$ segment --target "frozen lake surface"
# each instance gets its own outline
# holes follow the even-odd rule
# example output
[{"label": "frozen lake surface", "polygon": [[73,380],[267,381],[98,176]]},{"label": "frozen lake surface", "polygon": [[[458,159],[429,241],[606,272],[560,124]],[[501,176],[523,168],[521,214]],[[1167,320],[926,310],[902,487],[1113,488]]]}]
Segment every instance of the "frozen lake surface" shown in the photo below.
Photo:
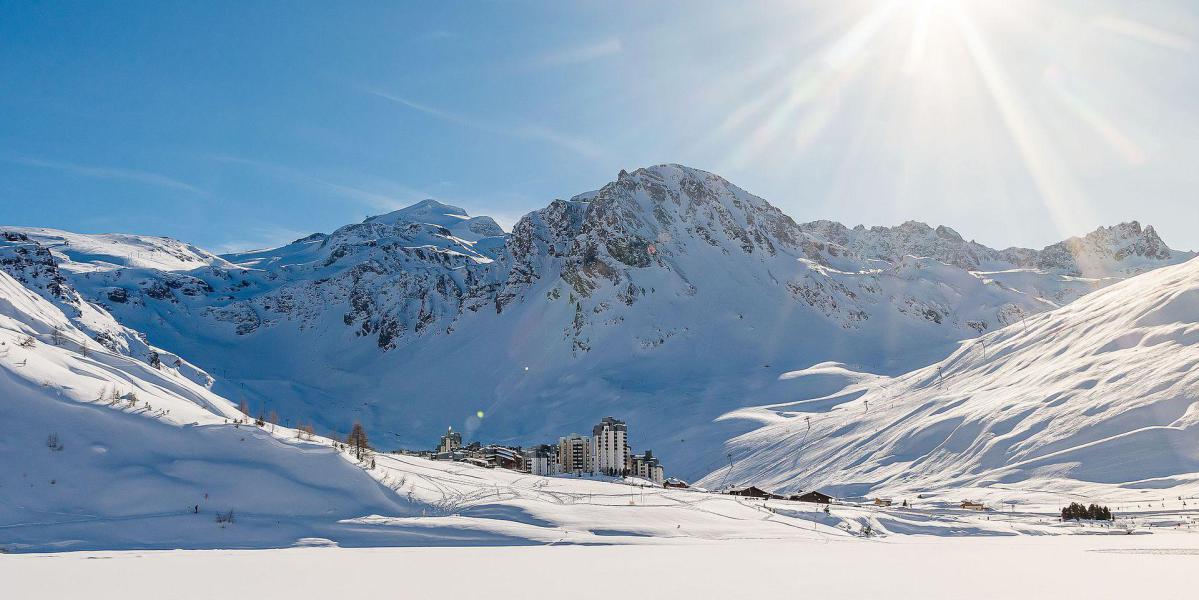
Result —
[{"label": "frozen lake surface", "polygon": [[361,597],[425,598],[438,596],[508,598],[628,598],[790,596],[807,593],[836,598],[1006,599],[1018,597],[1068,599],[1127,598],[1194,598],[1199,556],[1199,535],[1164,531],[1153,535],[960,538],[903,536],[878,540],[850,539],[710,542],[640,545],[399,548],[304,548],[257,550],[86,552],[10,555],[0,558],[0,576],[12,598],[169,598],[173,599],[338,597],[348,593]]}]

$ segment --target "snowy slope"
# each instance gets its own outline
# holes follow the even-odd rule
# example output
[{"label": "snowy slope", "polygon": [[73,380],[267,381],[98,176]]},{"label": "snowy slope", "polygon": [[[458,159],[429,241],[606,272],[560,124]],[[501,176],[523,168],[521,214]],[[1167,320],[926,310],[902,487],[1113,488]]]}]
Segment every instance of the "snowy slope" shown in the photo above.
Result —
[{"label": "snowy slope", "polygon": [[[231,423],[241,416],[230,403],[176,373],[101,349],[83,351],[87,339],[60,310],[0,272],[0,540],[0,551],[23,551],[141,548],[270,548],[303,545],[382,546],[409,545],[646,544],[754,540],[833,540],[862,544],[868,537],[913,535],[958,536],[1031,535],[1114,532],[1129,526],[1189,524],[1194,509],[1142,510],[1119,528],[1055,523],[1050,517],[1057,506],[1039,506],[995,517],[923,503],[905,509],[839,504],[827,512],[821,506],[798,502],[753,500],[695,490],[676,490],[575,477],[548,478],[407,456],[376,454],[360,462],[325,438],[300,439],[292,428]],[[233,510],[234,522],[221,525],[214,516]],[[50,336],[56,327],[63,337],[57,345]]]},{"label": "snowy slope", "polygon": [[[114,277],[121,277],[123,271],[104,262],[90,263],[78,263],[67,259],[58,246],[48,247],[36,240],[45,240],[45,230],[30,230],[33,234],[7,230],[0,233],[0,272],[6,273],[26,289],[37,294],[61,311],[70,321],[69,325],[75,327],[85,333],[89,344],[157,366],[172,369],[204,387],[210,387],[214,381],[206,372],[173,353],[151,345],[143,334],[119,323],[100,303],[86,299],[72,283],[72,279],[88,283],[95,273],[113,268]],[[101,243],[88,236],[74,236],[67,233],[67,238],[82,246],[93,247]],[[121,300],[125,298],[114,291],[105,298],[111,301]],[[133,236],[98,236],[102,238],[120,238]],[[185,291],[196,289],[192,287],[175,286]],[[87,237],[82,243],[77,237]],[[68,324],[64,323],[58,327],[66,328]]]},{"label": "snowy slope", "polygon": [[837,370],[843,388],[807,400],[733,412],[725,418],[756,420],[762,427],[729,442],[735,465],[708,475],[704,483],[753,481],[767,487],[789,490],[822,488],[846,495],[907,494],[942,491],[948,496],[1011,497],[1011,491],[1072,493],[1131,501],[1144,497],[1193,495],[1199,488],[1199,259],[1132,277],[1067,305],[965,343],[944,361],[894,378],[855,376],[834,367],[791,375],[800,380]]},{"label": "snowy slope", "polygon": [[63,279],[88,301],[159,346],[190,358],[216,378],[214,390],[226,397],[276,409],[285,417],[313,419],[321,431],[342,431],[359,418],[374,435],[408,447],[431,447],[448,424],[485,440],[528,444],[587,429],[604,414],[629,419],[634,446],[655,449],[675,475],[698,476],[727,462],[718,445],[748,427],[740,421],[712,422],[728,410],[803,397],[811,392],[809,380],[779,376],[824,361],[844,362],[854,370],[895,374],[928,364],[949,354],[959,341],[1052,309],[1137,272],[1179,262],[1193,255],[1168,249],[1150,228],[1126,223],[1040,250],[991,250],[944,228],[909,222],[896,227],[850,228],[830,222],[797,223],[770,204],[715,175],[673,164],[621,173],[602,189],[557,201],[522,218],[507,235],[490,220],[432,200],[278,248],[226,256],[185,271],[129,266],[51,251]]},{"label": "snowy slope", "polygon": [[[337,519],[375,513],[404,514],[406,504],[325,445],[300,442],[280,428],[275,437],[260,428],[230,425],[229,420],[243,416],[228,402],[170,369],[158,369],[93,344],[60,310],[0,272],[0,547],[56,549],[100,548],[285,546],[334,525]],[[223,528],[215,523],[214,513],[235,510],[237,527]],[[62,340],[55,346],[51,335],[58,327]]]},{"label": "snowy slope", "polygon": [[[322,437],[300,438],[294,428],[234,422],[245,418],[231,403],[169,369],[155,367],[89,344],[90,340],[55,306],[0,272],[0,552],[138,548],[264,548],[298,545],[480,545],[546,543],[595,544],[650,542],[667,537],[681,540],[853,538],[853,519],[828,517],[810,508],[804,517],[781,515],[735,498],[574,478],[552,479],[420,458],[378,454],[360,462]],[[214,517],[232,511],[234,521],[220,525]],[[980,535],[1000,530],[979,526]],[[798,524],[818,521],[811,529]]]},{"label": "snowy slope", "polygon": [[202,249],[170,238],[127,234],[81,234],[46,228],[6,227],[7,231],[23,234],[52,252],[65,264],[84,271],[123,268],[143,268],[164,271],[185,271],[208,266],[229,266],[226,261]]},{"label": "snowy slope", "polygon": [[[60,308],[6,274],[0,272],[0,551],[144,548],[257,548],[336,544],[346,546],[679,543],[743,540],[836,540],[860,544],[866,537],[915,534],[936,536],[1101,533],[1110,529],[1058,524],[1047,518],[1056,505],[995,519],[930,504],[900,510],[838,504],[829,514],[816,505],[783,501],[764,502],[691,490],[674,490],[571,477],[549,478],[414,457],[378,454],[360,462],[322,436],[304,439],[287,427],[232,422],[243,417],[230,402],[171,368],[147,363],[97,345]],[[1136,321],[1159,335],[1177,334],[1170,315],[1194,311],[1193,293],[1161,296],[1163,311],[1146,311]],[[803,385],[813,391],[850,380],[859,385],[876,384],[885,378],[857,374],[826,364]],[[1188,523],[1191,516],[1171,506],[1171,514],[1143,513],[1139,522]],[[214,516],[232,510],[236,521],[221,525]]]},{"label": "snowy slope", "polygon": [[[55,307],[0,272],[0,552],[140,548],[267,548],[297,545],[481,545],[654,543],[659,540],[795,539],[856,538],[871,515],[853,508],[831,517],[810,506],[774,509],[733,497],[574,478],[548,478],[404,456],[377,455],[359,462],[324,438],[300,439],[292,428],[230,423],[243,416],[226,400],[176,374],[102,349],[85,350],[88,339]],[[970,530],[980,535],[1044,532],[1036,525],[978,524]],[[926,527],[961,530],[963,525],[936,519]],[[234,521],[222,524],[214,517],[231,511]],[[62,336],[56,345],[50,337],[56,327]],[[879,521],[905,523],[908,517]]]}]

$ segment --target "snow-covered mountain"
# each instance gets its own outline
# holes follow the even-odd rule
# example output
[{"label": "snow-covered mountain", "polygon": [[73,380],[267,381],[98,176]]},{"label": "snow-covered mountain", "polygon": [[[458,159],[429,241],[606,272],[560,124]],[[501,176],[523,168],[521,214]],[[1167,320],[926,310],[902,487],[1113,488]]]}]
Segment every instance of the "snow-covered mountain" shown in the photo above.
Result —
[{"label": "snow-covered mountain", "polygon": [[[94,273],[104,273],[109,265],[134,263],[191,268],[206,261],[223,262],[218,258],[172,240],[119,235],[86,236],[41,229],[0,232],[0,271],[12,277],[29,291],[36,293],[67,315],[71,325],[84,332],[100,348],[134,358],[155,366],[173,369],[206,388],[214,382],[207,373],[173,353],[151,345],[143,334],[121,324],[99,302],[85,299],[72,283],[73,279],[88,281]],[[114,288],[108,301],[122,300],[120,288]],[[144,258],[133,258],[133,248],[142,248]],[[60,264],[68,265],[75,271],[67,272],[60,269]],[[162,275],[167,282],[177,280]],[[154,272],[164,274],[168,269]]]},{"label": "snow-covered mountain", "polygon": [[[715,175],[674,164],[624,172],[601,188],[528,214],[506,234],[490,219],[430,201],[273,249],[216,257],[186,245],[135,236],[81,236],[9,227],[0,252],[0,266],[47,297],[56,295],[45,274],[126,327],[145,332],[152,343],[193,361],[215,376],[214,391],[293,418],[313,419],[323,431],[345,430],[355,418],[400,445],[426,447],[450,424],[486,440],[528,443],[587,428],[602,415],[626,417],[635,446],[655,448],[675,474],[699,475],[726,461],[717,448],[747,424],[713,419],[735,408],[792,400],[808,387],[779,375],[823,361],[840,361],[862,371],[897,374],[949,355],[956,343],[1066,303],[1136,273],[1185,260],[1194,255],[1168,249],[1151,228],[1128,222],[1039,250],[993,250],[965,239],[950,229],[911,222],[895,227],[851,228],[825,221],[799,224],[770,204]],[[121,245],[156,248],[145,257]]]},{"label": "snow-covered mountain", "polygon": [[861,543],[867,527],[877,535],[915,531],[940,535],[1052,534],[1072,531],[1030,523],[965,522],[953,515],[880,515],[862,509],[840,510],[836,516],[792,505],[767,508],[730,496],[706,495],[696,490],[646,488],[604,478],[550,478],[411,456],[371,453],[361,458],[332,440],[269,422],[254,424],[229,402],[172,370],[99,347],[56,306],[0,272],[0,459],[0,553],[143,548],[271,548],[314,545],[372,546],[419,545],[634,544],[662,540],[771,540],[834,539]]},{"label": "snow-covered mountain", "polygon": [[1122,281],[1065,306],[962,344],[951,356],[937,363],[895,378],[861,375],[830,363],[788,376],[837,390],[802,401],[738,411],[725,417],[755,420],[763,426],[729,442],[734,465],[711,473],[703,482],[713,485],[746,481],[786,490],[823,488],[844,495],[888,494],[907,495],[950,489],[955,496],[973,488],[976,495],[1030,491],[1115,499],[1191,494],[1199,490],[1199,258]]},{"label": "snow-covered mountain", "polygon": [[154,269],[160,271],[187,271],[206,266],[232,266],[215,255],[199,248],[170,238],[140,235],[118,234],[80,234],[45,228],[7,228],[17,229],[26,237],[43,247],[58,254],[78,271],[85,272],[87,268],[106,270],[113,267]]}]

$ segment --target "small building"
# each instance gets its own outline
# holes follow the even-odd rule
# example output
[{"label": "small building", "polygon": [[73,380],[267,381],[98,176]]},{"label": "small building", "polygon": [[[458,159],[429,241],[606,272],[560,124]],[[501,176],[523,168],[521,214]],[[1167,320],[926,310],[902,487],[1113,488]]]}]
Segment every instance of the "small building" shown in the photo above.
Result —
[{"label": "small building", "polygon": [[783,499],[782,496],[765,491],[755,486],[751,486],[739,490],[735,489],[728,490],[728,494],[738,496],[767,499]]},{"label": "small building", "polygon": [[793,501],[797,501],[822,504],[831,504],[832,497],[826,494],[816,491],[809,491],[798,494],[792,495],[789,499]]},{"label": "small building", "polygon": [[664,469],[657,458],[653,456],[652,450],[647,450],[643,455],[630,455],[628,461],[627,470],[630,475],[649,480],[655,483],[662,484],[664,481]]},{"label": "small building", "polygon": [[524,469],[524,453],[518,448],[513,448],[504,446],[490,445],[480,449],[478,457],[485,461],[492,466],[513,470],[520,471]]},{"label": "small building", "polygon": [[872,503],[876,506],[884,507],[888,507],[892,506],[893,502],[890,498],[875,498]]},{"label": "small building", "polygon": [[442,460],[455,461],[459,462],[464,460],[468,457],[467,453],[461,450],[456,450],[452,452],[443,452],[431,455],[431,458],[435,460]]},{"label": "small building", "polygon": [[970,510],[982,511],[986,510],[985,504],[968,500],[965,500],[960,503],[960,508]]},{"label": "small building", "polygon": [[673,477],[664,480],[663,487],[668,488],[686,489],[689,488],[689,484],[682,480]]}]

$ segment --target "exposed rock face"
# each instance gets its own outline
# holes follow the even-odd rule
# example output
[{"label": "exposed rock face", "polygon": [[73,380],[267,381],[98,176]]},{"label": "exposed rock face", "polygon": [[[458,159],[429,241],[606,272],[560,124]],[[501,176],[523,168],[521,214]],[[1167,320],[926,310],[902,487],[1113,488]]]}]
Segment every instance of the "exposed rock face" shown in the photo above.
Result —
[{"label": "exposed rock face", "polygon": [[[217,257],[173,240],[150,238],[169,258],[204,265],[186,272],[137,267],[81,270],[96,302],[141,307],[154,303],[188,304],[192,310],[245,336],[287,322],[302,330],[321,322],[331,313],[356,336],[370,338],[384,351],[429,332],[451,333],[461,315],[486,309],[500,314],[541,282],[561,280],[568,294],[585,301],[601,289],[613,289],[618,302],[630,307],[646,294],[644,281],[666,278],[688,295],[702,294],[689,273],[716,266],[696,261],[702,247],[719,251],[729,268],[740,269],[781,257],[805,262],[808,268],[785,280],[768,267],[769,285],[783,287],[791,297],[849,329],[872,317],[882,303],[903,314],[961,330],[963,337],[1006,324],[1013,315],[1038,311],[1037,300],[1059,305],[1095,288],[1098,282],[1060,285],[1063,274],[1098,279],[1126,276],[1191,256],[1170,250],[1151,228],[1132,222],[1099,229],[1080,238],[1072,238],[1038,251],[1018,248],[995,250],[965,239],[953,229],[910,221],[894,227],[848,227],[828,220],[799,224],[770,204],[713,174],[673,164],[626,172],[597,191],[560,201],[525,216],[507,234],[489,217],[470,217],[462,209],[430,200],[324,234],[313,234],[281,248]],[[881,279],[928,276],[933,262],[951,266],[1001,286],[1003,274],[979,275],[978,271],[1037,270],[1037,284],[990,308],[988,314],[958,315],[952,300],[887,293]],[[8,231],[5,270],[69,306],[78,306],[73,291],[47,248],[17,230]],[[149,245],[136,236],[122,236],[124,243]],[[578,311],[607,309],[601,300]]]},{"label": "exposed rock face", "polygon": [[1048,247],[1036,254],[1035,265],[1041,269],[1057,269],[1076,275],[1101,277],[1109,275],[1113,270],[1126,274],[1131,274],[1160,266],[1162,262],[1171,261],[1177,253],[1168,248],[1156,233],[1152,226],[1142,228],[1138,222],[1134,221],[1109,227],[1101,227],[1082,237],[1073,237]]},{"label": "exposed rock face", "polygon": [[[174,354],[149,345],[144,334],[118,323],[109,312],[100,305],[85,298],[76,288],[68,276],[73,274],[60,268],[60,260],[53,251],[21,231],[0,231],[0,270],[57,307],[77,327],[107,351],[132,357],[159,368],[174,368],[182,375],[201,385],[210,386],[214,381],[208,374]],[[164,272],[160,278],[145,286],[141,293],[160,300],[174,300],[173,291],[177,290],[189,296],[204,296],[214,290],[201,280],[188,276]],[[99,290],[109,302],[122,304],[129,301],[128,291],[120,287],[105,289],[102,285]],[[82,277],[83,282],[90,280],[90,273]]]}]

